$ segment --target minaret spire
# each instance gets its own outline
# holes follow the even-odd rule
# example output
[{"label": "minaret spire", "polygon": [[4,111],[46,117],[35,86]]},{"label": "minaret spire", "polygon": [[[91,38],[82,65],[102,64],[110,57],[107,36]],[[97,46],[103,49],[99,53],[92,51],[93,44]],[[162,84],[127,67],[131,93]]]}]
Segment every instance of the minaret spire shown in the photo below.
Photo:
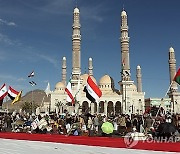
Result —
[{"label": "minaret spire", "polygon": [[66,73],[67,75],[66,67],[67,69],[66,62],[66,57],[63,57],[62,62],[62,81],[66,87]]},{"label": "minaret spire", "polygon": [[141,68],[138,64],[136,71],[137,83],[137,92],[142,92],[142,79]]},{"label": "minaret spire", "polygon": [[78,79],[81,73],[81,50],[80,52],[81,46],[81,41],[80,26],[81,28],[80,21],[80,12],[78,8],[77,7],[74,9],[73,18],[73,23],[72,27],[73,31],[72,38],[72,79]]},{"label": "minaret spire", "polygon": [[121,35],[120,39],[121,45],[121,62],[122,66],[121,75],[122,73],[121,77],[123,81],[124,80],[130,81],[130,68],[129,53],[129,42],[128,29],[127,18],[127,14],[124,10],[124,7],[123,10],[121,13],[121,21],[122,19],[121,26]]},{"label": "minaret spire", "polygon": [[76,9],[78,4],[77,0],[75,0],[76,4]]},{"label": "minaret spire", "polygon": [[91,76],[93,76],[93,69],[92,58],[89,58],[89,62],[88,67],[90,77]]},{"label": "minaret spire", "polygon": [[124,10],[124,3],[123,5],[123,12]]},{"label": "minaret spire", "polygon": [[173,82],[174,77],[176,73],[176,62],[174,49],[171,47],[170,46],[169,53],[169,59],[168,63],[169,61],[169,66],[170,80],[170,85],[172,82],[171,90],[173,91],[177,91],[177,86],[176,82]]}]

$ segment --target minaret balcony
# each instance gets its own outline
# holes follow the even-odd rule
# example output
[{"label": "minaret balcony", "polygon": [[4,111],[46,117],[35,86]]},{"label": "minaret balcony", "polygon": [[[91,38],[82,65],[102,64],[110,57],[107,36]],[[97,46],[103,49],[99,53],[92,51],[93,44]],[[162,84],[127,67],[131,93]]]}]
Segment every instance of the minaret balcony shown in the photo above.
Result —
[{"label": "minaret balcony", "polygon": [[120,40],[121,38],[121,42],[125,41],[129,42],[129,37],[121,37]]},{"label": "minaret balcony", "polygon": [[121,27],[121,31],[127,31],[128,33],[128,27]]},{"label": "minaret balcony", "polygon": [[78,23],[79,24],[76,23],[72,25],[72,28],[76,28],[80,29],[81,25]]},{"label": "minaret balcony", "polygon": [[121,39],[129,39],[129,37],[127,36],[122,36]]},{"label": "minaret balcony", "polygon": [[75,39],[81,40],[81,35],[72,35],[72,39],[74,40]]},{"label": "minaret balcony", "polygon": [[176,63],[176,59],[171,59],[169,60],[168,60],[170,64],[173,63],[173,64]]}]

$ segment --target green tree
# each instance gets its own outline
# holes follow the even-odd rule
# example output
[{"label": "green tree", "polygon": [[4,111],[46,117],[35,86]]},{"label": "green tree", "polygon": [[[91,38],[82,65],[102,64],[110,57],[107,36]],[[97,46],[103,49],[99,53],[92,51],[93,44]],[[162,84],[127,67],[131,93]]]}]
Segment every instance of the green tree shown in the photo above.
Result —
[{"label": "green tree", "polygon": [[25,111],[29,113],[35,112],[36,108],[40,106],[38,104],[33,102],[34,103],[30,102],[24,102],[21,107],[23,111]]}]

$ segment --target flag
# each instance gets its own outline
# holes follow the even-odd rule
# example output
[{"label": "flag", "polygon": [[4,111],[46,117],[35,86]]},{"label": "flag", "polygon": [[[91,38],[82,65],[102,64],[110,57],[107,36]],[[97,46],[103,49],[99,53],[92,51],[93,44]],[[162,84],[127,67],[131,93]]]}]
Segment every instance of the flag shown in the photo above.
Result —
[{"label": "flag", "polygon": [[47,96],[51,93],[50,87],[50,83],[48,82],[47,86],[44,92],[45,92]]},{"label": "flag", "polygon": [[88,76],[87,83],[87,84],[84,88],[84,92],[86,92],[86,97],[92,102],[94,102],[98,100],[102,95],[102,93],[98,86],[97,86],[91,78],[92,77]]},{"label": "flag", "polygon": [[34,77],[35,74],[33,70],[28,76],[29,78]]},{"label": "flag", "polygon": [[22,92],[21,90],[12,102],[12,104],[16,103],[16,102],[20,101]]},{"label": "flag", "polygon": [[13,100],[14,100],[19,93],[19,92],[14,89],[10,86],[9,85],[8,95],[12,101]]},{"label": "flag", "polygon": [[79,75],[79,77],[77,87],[77,91],[75,95],[75,100],[77,100],[78,95],[80,91],[80,82],[81,80]]},{"label": "flag", "polygon": [[5,84],[3,84],[3,85],[0,89],[0,100],[3,100],[4,98],[8,93],[7,89]]},{"label": "flag", "polygon": [[33,81],[32,81],[28,83],[32,84],[30,85],[33,86],[38,85]]},{"label": "flag", "polygon": [[180,68],[179,68],[174,78],[174,81],[178,83],[180,86]]},{"label": "flag", "polygon": [[71,80],[69,80],[69,81],[66,88],[65,89],[66,93],[68,94],[67,98],[67,102],[71,102],[74,103],[75,101],[73,96],[72,93]]}]

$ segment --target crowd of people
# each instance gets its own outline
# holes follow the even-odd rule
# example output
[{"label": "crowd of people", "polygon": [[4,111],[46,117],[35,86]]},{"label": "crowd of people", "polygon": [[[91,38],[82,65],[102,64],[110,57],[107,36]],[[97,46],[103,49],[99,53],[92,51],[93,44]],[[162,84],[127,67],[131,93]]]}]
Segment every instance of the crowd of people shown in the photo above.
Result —
[{"label": "crowd of people", "polygon": [[44,114],[38,115],[22,112],[20,113],[14,112],[12,113],[0,113],[0,132],[7,131],[17,132],[36,133],[45,133],[58,134],[71,135],[94,136],[108,136],[102,131],[101,127],[103,123],[108,122],[112,123],[114,128],[113,133],[109,134],[109,136],[123,136],[130,132],[134,132],[134,131],[146,134],[151,133],[151,134],[164,133],[164,131],[161,125],[165,123],[171,124],[178,131],[176,132],[180,131],[180,114],[172,114],[168,113],[161,115],[160,114],[155,117],[152,117],[151,114],[142,114],[144,115],[134,114],[129,115],[127,114],[121,114],[117,115],[111,114],[108,118],[106,115],[85,113],[80,115],[74,114],[70,115],[67,111],[62,114],[55,114],[57,113],[49,114]]}]

